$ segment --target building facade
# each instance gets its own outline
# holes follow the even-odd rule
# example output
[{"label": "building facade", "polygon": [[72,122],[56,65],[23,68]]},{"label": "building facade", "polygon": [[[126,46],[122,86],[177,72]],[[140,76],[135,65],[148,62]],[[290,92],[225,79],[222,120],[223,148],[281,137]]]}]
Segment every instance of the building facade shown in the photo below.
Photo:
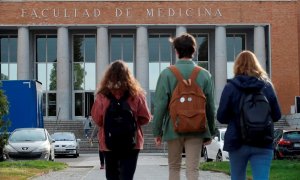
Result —
[{"label": "building facade", "polygon": [[237,54],[243,50],[248,49],[255,53],[273,81],[284,114],[290,114],[295,104],[295,96],[299,96],[300,84],[299,47],[299,2],[295,0],[245,0],[239,1],[235,0],[223,1],[210,0],[172,1],[111,1],[93,0],[89,1],[77,0],[70,1],[48,0],[1,0],[0,5],[0,53],[1,79],[36,79],[42,83],[44,94],[43,99],[44,103],[43,108],[45,119],[78,120],[83,119],[90,111],[94,98],[94,93],[105,69],[113,60],[124,59],[147,93],[149,105],[153,109],[153,98],[159,73],[168,66],[176,62],[175,54],[168,40],[185,32],[192,34],[197,40],[198,48],[193,60],[211,72],[215,85],[216,107],[218,104],[220,96],[227,79],[233,78],[233,63]]}]

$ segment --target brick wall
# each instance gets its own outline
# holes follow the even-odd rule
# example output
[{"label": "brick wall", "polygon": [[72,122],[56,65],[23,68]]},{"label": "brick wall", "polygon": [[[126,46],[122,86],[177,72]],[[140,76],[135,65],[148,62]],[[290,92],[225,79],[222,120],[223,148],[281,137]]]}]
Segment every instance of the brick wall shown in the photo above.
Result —
[{"label": "brick wall", "polygon": [[14,27],[23,25],[28,26],[53,26],[64,25],[77,26],[81,25],[86,26],[94,26],[103,24],[107,25],[144,24],[152,25],[161,24],[169,24],[173,25],[182,24],[186,25],[191,24],[255,24],[270,24],[271,44],[271,76],[277,91],[284,115],[290,113],[290,106],[294,104],[294,97],[299,95],[300,84],[299,83],[299,26],[299,5],[298,1],[290,1],[284,0],[282,1],[172,1],[145,1],[141,2],[131,1],[104,1],[98,2],[94,1],[86,2],[79,1],[67,2],[60,1],[40,2],[36,1],[28,2],[0,2],[0,26],[10,26]]}]

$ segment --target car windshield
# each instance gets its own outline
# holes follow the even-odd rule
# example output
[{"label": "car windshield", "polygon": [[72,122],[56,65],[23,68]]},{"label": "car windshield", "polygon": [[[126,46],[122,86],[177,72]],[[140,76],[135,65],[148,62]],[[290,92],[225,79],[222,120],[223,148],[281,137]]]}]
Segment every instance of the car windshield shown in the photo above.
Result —
[{"label": "car windshield", "polygon": [[296,140],[296,139],[300,140],[300,131],[292,131],[284,133],[283,138],[284,136],[284,139],[292,140]]},{"label": "car windshield", "polygon": [[45,131],[42,129],[20,129],[22,130],[17,130],[13,132],[9,138],[9,141],[14,142],[34,141],[45,141],[46,139]]},{"label": "car windshield", "polygon": [[56,140],[54,141],[74,141],[75,139],[75,138],[74,134],[68,133],[54,133],[53,135],[52,133],[52,138]]}]

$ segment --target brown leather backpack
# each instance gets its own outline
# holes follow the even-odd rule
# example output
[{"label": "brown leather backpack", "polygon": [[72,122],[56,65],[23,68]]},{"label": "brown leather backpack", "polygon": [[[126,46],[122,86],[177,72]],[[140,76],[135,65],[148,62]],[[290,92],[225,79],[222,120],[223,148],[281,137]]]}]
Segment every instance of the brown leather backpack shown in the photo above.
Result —
[{"label": "brown leather backpack", "polygon": [[173,92],[169,105],[169,110],[171,118],[174,128],[175,132],[181,133],[194,132],[204,132],[206,129],[206,97],[201,88],[197,83],[196,80],[198,74],[201,69],[199,66],[195,66],[189,78],[190,79],[185,80],[178,69],[173,65],[168,68],[174,73],[176,77],[178,82]]}]

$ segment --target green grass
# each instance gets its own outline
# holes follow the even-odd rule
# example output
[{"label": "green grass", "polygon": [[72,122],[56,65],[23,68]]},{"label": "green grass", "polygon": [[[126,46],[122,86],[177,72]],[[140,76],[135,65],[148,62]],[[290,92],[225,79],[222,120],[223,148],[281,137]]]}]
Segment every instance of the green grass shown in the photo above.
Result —
[{"label": "green grass", "polygon": [[61,170],[67,167],[67,164],[59,162],[45,161],[34,160],[30,161],[8,161],[0,162],[0,179],[13,180],[24,180],[29,178],[32,177],[47,173],[51,171],[56,171]]},{"label": "green grass", "polygon": [[[300,161],[298,160],[273,160],[271,165],[270,180],[299,180],[300,178]],[[218,172],[222,172],[226,174],[230,175],[230,167],[229,162],[209,162],[205,163],[201,163],[200,165],[200,169],[202,170],[206,170]],[[247,168],[247,179],[251,180],[252,178],[252,174],[251,169],[249,164]]]}]

